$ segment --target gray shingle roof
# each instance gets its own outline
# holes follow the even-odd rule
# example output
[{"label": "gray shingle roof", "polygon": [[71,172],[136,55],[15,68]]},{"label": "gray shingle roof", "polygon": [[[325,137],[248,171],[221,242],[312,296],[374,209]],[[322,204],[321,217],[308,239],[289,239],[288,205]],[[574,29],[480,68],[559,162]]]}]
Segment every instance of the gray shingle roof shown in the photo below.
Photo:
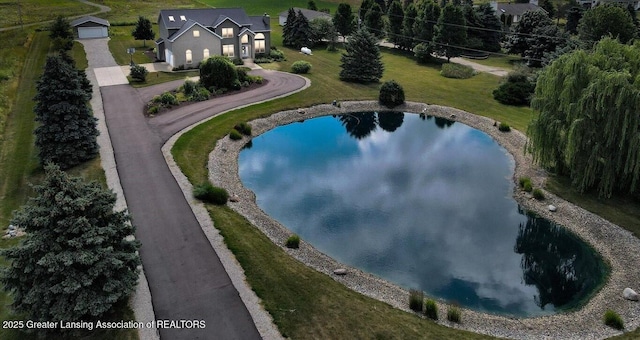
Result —
[{"label": "gray shingle roof", "polygon": [[[193,20],[204,26],[215,27],[228,18],[229,19],[242,26],[250,25],[252,23],[243,8],[203,8],[201,9],[177,9],[161,10],[159,16],[159,21],[162,20],[168,29],[179,29],[187,20]],[[169,16],[173,17],[175,21],[169,21]],[[181,16],[184,16],[186,20],[181,20]]]},{"label": "gray shingle roof", "polygon": [[199,26],[209,33],[214,35],[216,34],[205,27],[205,26],[192,19],[188,19],[182,26],[181,28],[169,37],[168,36],[168,41],[174,42],[176,39],[194,26]]},{"label": "gray shingle roof", "polygon": [[497,3],[497,12],[498,16],[503,13],[506,15],[517,15],[519,16],[523,14],[528,11],[531,11],[541,9],[540,7],[534,4],[528,3]]},{"label": "gray shingle roof", "polygon": [[99,24],[103,26],[110,26],[110,24],[107,20],[100,18],[99,18],[92,16],[85,16],[74,20],[69,23],[73,27],[80,25],[87,22],[94,22]]},{"label": "gray shingle roof", "polygon": [[268,16],[253,16],[249,17],[249,18],[251,22],[251,30],[254,32],[259,32],[270,31],[270,17]]}]

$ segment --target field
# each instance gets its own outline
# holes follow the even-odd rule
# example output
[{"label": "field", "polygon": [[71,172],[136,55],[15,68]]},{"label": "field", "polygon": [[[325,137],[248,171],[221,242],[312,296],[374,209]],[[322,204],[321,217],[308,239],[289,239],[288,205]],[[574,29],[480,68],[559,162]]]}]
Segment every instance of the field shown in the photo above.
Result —
[{"label": "field", "polygon": [[7,27],[20,25],[20,18],[22,18],[22,23],[25,24],[35,23],[54,19],[60,15],[67,17],[81,15],[86,13],[99,11],[97,7],[89,5],[72,0],[0,0],[0,27]]}]

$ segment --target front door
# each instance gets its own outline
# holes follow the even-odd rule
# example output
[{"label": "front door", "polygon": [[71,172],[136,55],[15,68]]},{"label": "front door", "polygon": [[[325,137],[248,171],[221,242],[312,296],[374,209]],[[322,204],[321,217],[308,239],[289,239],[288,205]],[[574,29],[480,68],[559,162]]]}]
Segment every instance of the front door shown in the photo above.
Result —
[{"label": "front door", "polygon": [[249,44],[243,44],[241,48],[241,57],[244,58],[249,58],[250,56],[250,48]]}]

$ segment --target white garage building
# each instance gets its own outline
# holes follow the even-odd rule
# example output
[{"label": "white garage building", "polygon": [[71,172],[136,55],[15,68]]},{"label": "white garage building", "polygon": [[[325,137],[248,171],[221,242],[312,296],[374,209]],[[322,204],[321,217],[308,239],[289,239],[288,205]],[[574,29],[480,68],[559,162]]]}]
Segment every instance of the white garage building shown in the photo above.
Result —
[{"label": "white garage building", "polygon": [[108,37],[108,28],[110,25],[107,20],[91,16],[85,16],[75,20],[70,23],[74,30],[74,32],[79,39],[99,38],[103,38]]}]

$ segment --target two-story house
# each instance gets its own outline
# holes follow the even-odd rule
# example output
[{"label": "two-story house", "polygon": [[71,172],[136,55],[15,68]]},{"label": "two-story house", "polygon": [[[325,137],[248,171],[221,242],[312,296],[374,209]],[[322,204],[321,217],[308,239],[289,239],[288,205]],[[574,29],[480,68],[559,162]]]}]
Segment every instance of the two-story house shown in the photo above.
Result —
[{"label": "two-story house", "polygon": [[232,58],[254,58],[256,54],[262,53],[269,54],[270,50],[270,17],[266,14],[262,16],[248,16],[242,8],[204,8],[202,9],[181,9],[161,10],[158,19],[159,32],[160,38],[156,41],[157,49],[156,56],[158,60],[164,60],[173,67],[182,66],[186,68],[197,67],[200,62],[212,55],[223,55]]}]

